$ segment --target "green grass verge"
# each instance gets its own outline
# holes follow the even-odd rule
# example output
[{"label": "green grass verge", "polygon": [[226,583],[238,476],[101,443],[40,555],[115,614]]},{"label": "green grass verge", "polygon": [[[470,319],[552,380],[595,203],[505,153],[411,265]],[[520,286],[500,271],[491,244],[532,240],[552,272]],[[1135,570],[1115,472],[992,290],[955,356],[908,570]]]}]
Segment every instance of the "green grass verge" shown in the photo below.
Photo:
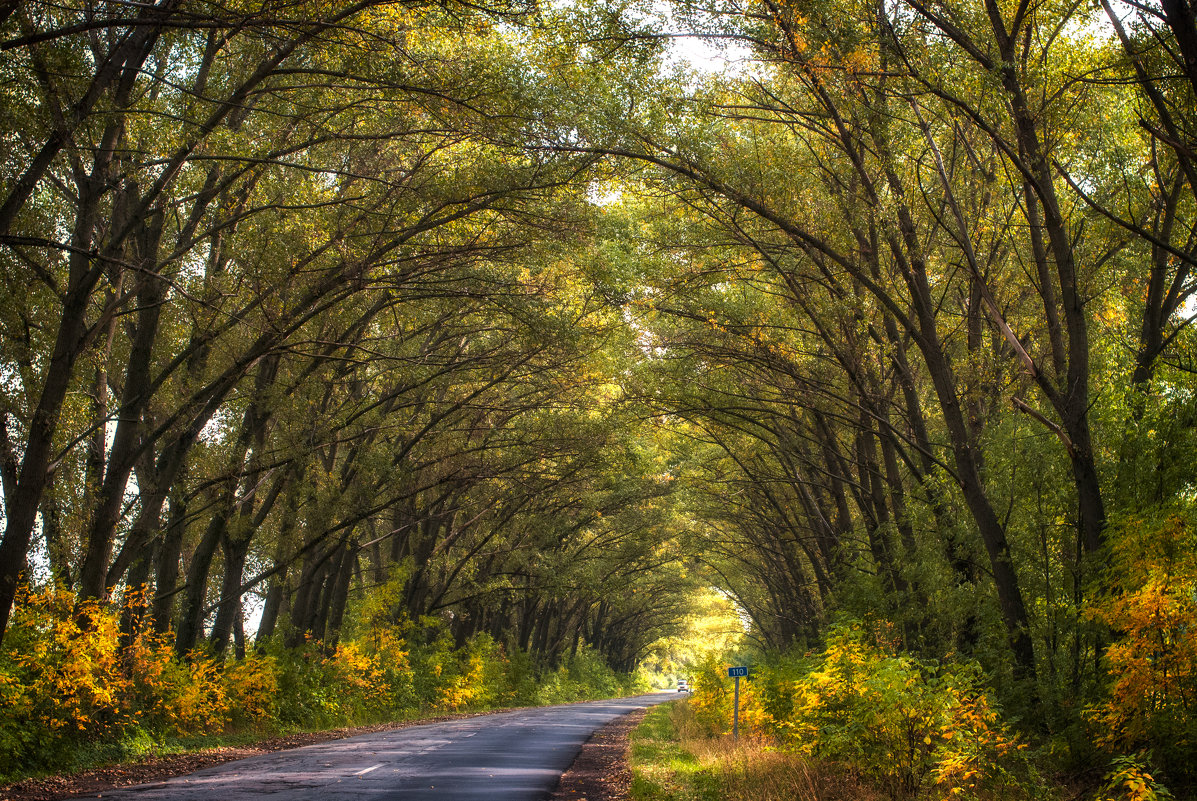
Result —
[{"label": "green grass verge", "polygon": [[631,737],[632,801],[882,801],[888,797],[877,788],[864,783],[855,772],[833,764],[810,762],[797,754],[779,749],[766,740],[744,737],[737,741],[728,736],[711,737],[701,731],[687,702],[679,701],[653,708]]},{"label": "green grass verge", "polygon": [[630,762],[633,775],[631,794],[634,801],[721,801],[716,777],[703,767],[698,758],[682,745],[677,718],[683,707],[679,701],[653,707],[631,736],[631,755]]}]

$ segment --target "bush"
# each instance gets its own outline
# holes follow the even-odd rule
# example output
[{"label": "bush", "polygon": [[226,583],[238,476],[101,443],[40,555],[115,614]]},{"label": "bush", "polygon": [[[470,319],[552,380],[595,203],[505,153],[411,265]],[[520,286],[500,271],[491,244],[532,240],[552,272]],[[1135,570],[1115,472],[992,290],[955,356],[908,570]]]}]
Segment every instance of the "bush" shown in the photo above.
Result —
[{"label": "bush", "polygon": [[489,708],[497,705],[508,696],[506,674],[507,662],[503,651],[489,635],[479,635],[459,651],[449,653],[448,659],[441,663],[452,665],[452,670],[442,676],[442,683],[437,693],[436,708],[456,711],[467,708]]},{"label": "bush", "polygon": [[[784,748],[819,760],[848,765],[881,786],[892,798],[907,799],[929,793],[952,798],[980,798],[1000,790],[1004,799],[1019,795],[1013,771],[1027,769],[1016,741],[981,688],[978,668],[970,664],[947,666],[899,655],[871,642],[859,625],[833,628],[824,651],[816,657],[779,658],[754,670],[752,680],[741,683],[741,732],[750,736],[773,736]],[[722,665],[708,664],[697,673],[692,703],[697,721],[709,731],[726,732],[731,720],[729,681]]]},{"label": "bush", "polygon": [[[709,735],[719,735],[731,732],[733,723],[734,682],[727,677],[727,664],[712,656],[696,667],[693,673],[691,707],[694,713],[694,721],[699,730]],[[771,694],[763,692],[773,681],[774,670],[756,669],[750,681],[740,681],[740,701],[739,732],[744,737],[759,737],[777,734],[777,721],[785,720],[788,708],[785,702],[788,695],[785,688],[774,688],[779,691]]]},{"label": "bush", "polygon": [[226,727],[231,704],[220,663],[202,656],[188,664],[177,662],[166,638],[147,633],[121,648],[119,609],[92,602],[76,604],[74,594],[56,588],[37,592],[21,592],[0,655],[0,773],[8,774],[21,769],[35,769],[64,762],[79,743],[103,741],[144,741],[149,730],[172,735]]},{"label": "bush", "polygon": [[479,635],[458,649],[439,623],[429,623],[430,642],[410,648],[404,627],[375,621],[361,638],[340,643],[330,654],[321,642],[286,649],[280,639],[261,643],[243,659],[221,659],[199,651],[183,661],[175,657],[171,637],[147,633],[121,645],[119,608],[95,603],[78,604],[71,592],[50,589],[20,594],[0,655],[0,778],[75,765],[80,761],[128,758],[150,752],[169,738],[250,731],[261,732],[346,725],[400,718],[425,710],[481,710],[509,704],[559,703],[626,693],[641,685],[614,673],[597,654],[584,648],[557,669],[541,671],[529,655],[508,652],[488,635]]},{"label": "bush", "polygon": [[231,713],[231,720],[234,726],[240,727],[261,728],[278,719],[279,666],[276,657],[263,654],[249,654],[245,659],[236,661],[227,667],[223,678]]},{"label": "bush", "polygon": [[1086,711],[1097,743],[1114,754],[1144,752],[1175,786],[1191,788],[1197,783],[1197,645],[1197,532],[1186,516],[1174,512],[1159,520],[1131,519],[1110,528],[1111,560],[1104,590],[1088,605],[1089,618],[1109,628],[1115,638],[1104,654],[1110,681],[1106,698]]},{"label": "bush", "polygon": [[577,653],[555,670],[543,675],[531,701],[538,704],[559,704],[624,694],[627,690],[615,673],[602,660],[598,654],[586,648],[580,648]]},{"label": "bush", "polygon": [[1148,772],[1145,755],[1140,754],[1135,756],[1119,756],[1112,761],[1112,769],[1106,777],[1106,781],[1096,801],[1172,801],[1173,795]]},{"label": "bush", "polygon": [[278,639],[261,644],[272,666],[276,720],[287,725],[307,728],[346,725],[355,722],[393,718],[430,704],[422,703],[415,690],[409,653],[399,627],[376,627],[367,639],[341,643],[328,655],[320,642],[308,642],[297,648],[285,648]]}]

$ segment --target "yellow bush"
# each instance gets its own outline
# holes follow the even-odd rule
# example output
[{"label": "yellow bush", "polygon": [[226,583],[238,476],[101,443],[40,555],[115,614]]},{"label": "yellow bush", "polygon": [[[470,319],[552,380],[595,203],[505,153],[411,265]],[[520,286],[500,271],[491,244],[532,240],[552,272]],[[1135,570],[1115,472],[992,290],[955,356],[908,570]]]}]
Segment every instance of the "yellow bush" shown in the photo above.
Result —
[{"label": "yellow bush", "polygon": [[[703,663],[694,674],[690,704],[696,722],[707,734],[714,735],[728,734],[732,731],[734,708],[734,680],[727,676],[728,664],[714,658]],[[776,722],[767,710],[761,684],[755,675],[751,681],[740,680],[739,731],[742,736],[758,737],[773,733]]]},{"label": "yellow bush", "polygon": [[184,735],[201,733],[206,731],[219,732],[224,729],[230,718],[231,703],[221,677],[220,663],[208,657],[195,657],[185,669],[185,678],[173,684],[170,695],[162,700],[166,721],[175,732]]},{"label": "yellow bush", "polygon": [[279,688],[277,660],[272,656],[254,654],[227,667],[223,679],[227,699],[236,719],[258,726],[276,718]]},{"label": "yellow bush", "polygon": [[[788,749],[813,758],[851,766],[884,787],[892,798],[909,798],[931,791],[944,798],[974,798],[1009,779],[1004,767],[1021,747],[982,692],[974,672],[965,667],[945,668],[896,654],[870,641],[859,627],[833,629],[824,652],[815,658],[781,660],[755,668],[751,681],[741,682],[741,734],[753,735],[772,734]],[[726,733],[731,721],[731,686],[723,665],[711,663],[698,672],[691,702],[697,722],[710,733]]]},{"label": "yellow bush", "polygon": [[1109,627],[1117,638],[1108,648],[1104,657],[1112,680],[1107,699],[1087,710],[1099,744],[1114,750],[1134,750],[1145,746],[1176,754],[1177,760],[1189,763],[1197,748],[1197,613],[1197,535],[1185,519],[1175,514],[1159,525],[1139,520],[1129,521],[1111,532],[1112,556],[1107,589],[1088,605],[1089,617]]},{"label": "yellow bush", "polygon": [[[438,707],[454,710],[492,706],[501,700],[509,663],[500,646],[487,635],[477,635],[464,650],[456,653],[457,665],[446,677],[439,695]],[[558,675],[571,673],[564,664],[558,671]]]},{"label": "yellow bush", "polygon": [[130,680],[124,673],[119,651],[119,618],[115,613],[93,602],[81,604],[76,615],[73,593],[49,589],[41,592],[20,594],[5,644],[5,694],[13,698],[16,707],[24,710],[25,720],[16,723],[37,726],[52,734],[70,731],[95,735],[124,722],[123,700],[131,694]]},{"label": "yellow bush", "polygon": [[363,644],[356,642],[340,644],[330,660],[336,679],[350,698],[360,706],[385,706],[390,704],[391,698],[390,688],[385,680],[382,667],[379,663],[378,652],[370,653]]},{"label": "yellow bush", "polygon": [[[55,588],[35,592],[21,592],[0,659],[0,742],[19,754],[22,749],[50,749],[73,738],[95,739],[116,735],[127,726],[144,724],[181,734],[224,729],[229,720],[230,704],[219,662],[202,656],[185,665],[176,660],[168,637],[146,633],[121,646],[120,609],[92,601],[77,604],[72,592]],[[35,742],[29,731],[40,732],[43,742]]]},{"label": "yellow bush", "polygon": [[473,705],[483,692],[482,681],[485,665],[481,655],[474,653],[467,656],[460,671],[449,677],[441,689],[437,707],[455,711]]},{"label": "yellow bush", "polygon": [[796,683],[792,732],[799,749],[832,759],[850,761],[881,782],[896,797],[914,797],[929,779],[944,798],[970,798],[1003,776],[1003,762],[1021,747],[982,693],[974,674],[965,667],[947,669],[894,653],[869,643],[859,628],[846,628],[832,632],[818,669]]}]

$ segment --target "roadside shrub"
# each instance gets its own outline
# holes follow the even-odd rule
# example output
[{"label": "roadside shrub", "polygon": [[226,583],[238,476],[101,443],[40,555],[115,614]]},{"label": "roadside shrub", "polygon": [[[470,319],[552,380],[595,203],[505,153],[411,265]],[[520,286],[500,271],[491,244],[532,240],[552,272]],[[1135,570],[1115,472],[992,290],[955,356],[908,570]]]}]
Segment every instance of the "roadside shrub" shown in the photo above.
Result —
[{"label": "roadside shrub", "polygon": [[464,649],[453,654],[454,669],[446,675],[438,694],[437,707],[456,711],[467,708],[484,708],[495,705],[504,694],[503,689],[506,683],[505,660],[502,650],[489,635],[479,635],[469,642]]},{"label": "roadside shrub", "polygon": [[192,735],[208,731],[223,732],[229,720],[230,706],[227,690],[222,681],[221,664],[215,660],[204,656],[197,656],[183,666],[185,679],[168,688],[170,694],[165,701],[168,718],[175,734]]},{"label": "roadside shrub", "polygon": [[[692,693],[690,704],[694,712],[694,722],[700,730],[712,737],[732,732],[734,707],[734,680],[727,677],[728,664],[714,655],[697,665],[692,675]],[[754,674],[751,680],[740,682],[740,705],[739,728],[741,736],[756,737],[774,734],[776,730],[776,721],[784,718],[771,716],[767,709],[769,702],[762,694],[762,671],[754,669]]]},{"label": "roadside shrub", "polygon": [[978,668],[970,664],[946,666],[896,654],[869,642],[860,626],[836,628],[828,638],[825,651],[811,673],[794,685],[793,711],[787,721],[778,721],[779,730],[788,730],[788,742],[797,749],[830,760],[850,762],[884,786],[895,798],[913,798],[931,781],[939,793],[958,798],[979,798],[981,792],[1009,784],[1012,778],[1006,767],[1021,747],[1002,721],[981,687]]},{"label": "roadside shrub", "polygon": [[94,603],[82,604],[79,615],[73,614],[74,595],[52,589],[37,593],[22,593],[5,639],[2,668],[12,701],[5,705],[4,728],[37,729],[37,733],[13,734],[14,739],[29,741],[35,739],[51,740],[102,735],[123,722],[122,703],[130,684],[123,674],[119,651],[119,622],[116,616]]},{"label": "roadside shrub", "polygon": [[446,700],[441,691],[446,685],[454,683],[460,677],[460,664],[452,639],[446,631],[438,625],[427,643],[414,646],[411,652],[411,658],[414,671],[413,689],[421,707],[445,709],[441,704]]},{"label": "roadside shrub", "polygon": [[1110,682],[1105,699],[1086,710],[1097,744],[1115,754],[1146,752],[1174,786],[1192,788],[1197,782],[1197,645],[1197,531],[1184,514],[1172,513],[1160,520],[1130,519],[1110,528],[1111,558],[1104,590],[1088,605],[1089,618],[1109,628],[1115,638],[1104,654]]},{"label": "roadside shrub", "polygon": [[141,743],[135,747],[142,750],[150,729],[164,735],[223,729],[228,723],[230,703],[219,663],[203,656],[188,664],[176,661],[167,638],[146,634],[121,647],[119,608],[88,601],[77,605],[74,594],[54,587],[35,592],[21,591],[0,655],[0,774],[67,761],[80,743],[101,741]]},{"label": "roadside shrub", "polygon": [[[872,642],[859,625],[833,628],[823,652],[815,657],[779,659],[755,669],[751,680],[741,683],[741,734],[773,736],[785,748],[820,761],[846,765],[868,777],[896,800],[931,795],[944,798],[979,799],[1000,791],[1002,798],[1016,798],[1022,793],[1014,774],[1027,768],[1019,753],[1021,747],[983,691],[978,670],[974,665],[943,665],[898,654]],[[699,725],[718,734],[728,731],[731,717],[731,686],[723,665],[709,664],[696,673],[693,703]]]},{"label": "roadside shrub", "polygon": [[104,617],[91,632],[82,629],[71,613],[73,597],[51,590],[40,593],[20,593],[0,658],[0,771],[9,772],[26,763],[37,765],[56,756],[72,744],[89,736],[104,735],[117,714],[116,699],[121,697],[112,680],[119,675],[119,661],[116,656],[116,631]]},{"label": "roadside shrub", "polygon": [[245,659],[237,660],[226,666],[223,681],[226,690],[233,726],[260,728],[277,719],[278,711],[279,670],[276,658],[263,654],[249,654]]},{"label": "roadside shrub", "polygon": [[344,720],[343,695],[332,679],[332,671],[318,643],[308,642],[296,648],[284,648],[280,642],[275,641],[265,644],[266,652],[275,657],[277,666],[277,721],[288,727],[315,727],[335,725]]},{"label": "roadside shrub", "polygon": [[[150,753],[170,738],[251,730],[263,732],[344,725],[400,718],[424,710],[479,710],[507,704],[557,703],[618,694],[634,688],[632,678],[616,676],[597,654],[584,648],[557,669],[541,670],[527,654],[509,652],[487,635],[476,636],[459,649],[437,620],[424,627],[433,636],[429,643],[411,648],[406,636],[411,626],[377,620],[358,638],[344,640],[330,654],[322,642],[306,642],[296,648],[284,647],[281,637],[260,643],[243,659],[223,659],[198,650],[182,661],[175,656],[172,636],[147,632],[123,643],[120,630],[121,607],[93,602],[78,604],[70,591],[51,588],[20,594],[0,654],[0,778]],[[128,603],[140,602],[134,593],[128,593]]]},{"label": "roadside shrub", "polygon": [[326,659],[326,682],[339,690],[338,709],[344,714],[362,713],[374,709],[390,709],[393,704],[391,689],[387,684],[378,654],[366,645],[358,642],[339,643],[332,655]]},{"label": "roadside shrub", "polygon": [[396,626],[374,627],[370,641],[386,691],[390,710],[400,710],[418,708],[420,704],[415,692],[413,681],[413,672],[409,651],[400,628]]},{"label": "roadside shrub", "polygon": [[502,703],[506,705],[530,705],[536,703],[536,697],[541,688],[540,673],[531,654],[517,650],[509,650],[507,654],[506,671],[504,682],[504,695]]}]

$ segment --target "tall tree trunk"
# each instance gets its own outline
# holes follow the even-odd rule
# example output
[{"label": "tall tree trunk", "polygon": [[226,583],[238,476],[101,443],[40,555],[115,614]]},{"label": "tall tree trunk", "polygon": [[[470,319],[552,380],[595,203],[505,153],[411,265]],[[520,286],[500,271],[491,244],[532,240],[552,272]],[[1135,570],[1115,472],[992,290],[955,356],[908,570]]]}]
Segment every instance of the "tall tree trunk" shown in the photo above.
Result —
[{"label": "tall tree trunk", "polygon": [[212,563],[223,535],[224,521],[214,517],[210,522],[203,537],[192,555],[187,577],[187,585],[179,615],[179,620],[176,633],[175,650],[180,659],[186,657],[196,646],[202,633],[208,578]]},{"label": "tall tree trunk", "polygon": [[[135,283],[139,309],[124,380],[118,422],[99,495],[79,580],[79,596],[81,600],[104,597],[113,541],[120,518],[128,481],[142,450],[143,416],[150,399],[152,355],[158,332],[162,305],[166,296],[166,283],[155,274],[157,255],[162,232],[162,214],[155,214],[137,224],[126,223],[120,216],[131,213],[126,209],[114,214],[114,223],[120,227],[132,224],[139,230],[126,256],[140,271]],[[130,185],[116,205],[120,208],[141,205],[136,185]]]},{"label": "tall tree trunk", "polygon": [[186,530],[188,506],[181,487],[174,487],[170,502],[170,511],[162,545],[158,552],[155,573],[155,593],[151,606],[151,613],[154,631],[161,634],[168,630],[173,619],[172,611],[176,594],[184,537]]},{"label": "tall tree trunk", "polygon": [[225,653],[242,605],[241,589],[246,559],[250,544],[250,538],[239,532],[234,536],[230,534],[227,528],[222,539],[223,565],[223,573],[220,596],[217,603],[217,612],[210,635],[210,642],[214,653],[219,656]]},{"label": "tall tree trunk", "polygon": [[339,641],[358,550],[358,546],[356,540],[348,540],[342,547],[343,551],[339,568],[336,573],[329,597],[324,639],[328,652],[335,651]]}]

